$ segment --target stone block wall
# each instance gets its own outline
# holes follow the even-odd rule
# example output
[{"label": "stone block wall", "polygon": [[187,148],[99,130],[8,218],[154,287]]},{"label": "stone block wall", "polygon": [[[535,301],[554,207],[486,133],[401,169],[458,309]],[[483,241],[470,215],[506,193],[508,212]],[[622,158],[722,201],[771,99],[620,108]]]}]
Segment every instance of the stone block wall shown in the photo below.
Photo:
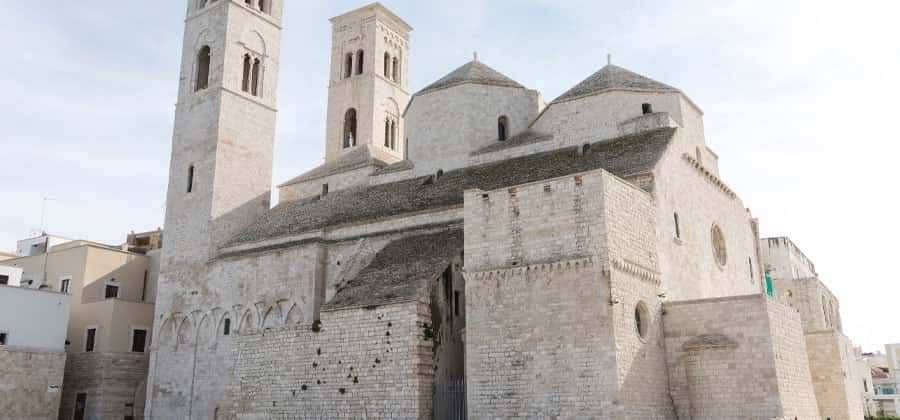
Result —
[{"label": "stone block wall", "polygon": [[89,352],[69,354],[65,364],[65,380],[59,414],[61,419],[69,419],[73,416],[77,394],[82,393],[87,394],[85,418],[95,418],[99,420],[121,420],[126,416],[133,415],[135,419],[143,418],[149,358],[147,353],[119,353]]},{"label": "stone block wall", "polygon": [[[600,170],[587,173],[492,191],[467,191],[465,204],[467,325],[466,344],[469,413],[471,418],[508,418],[518,416],[532,418],[616,418],[631,416],[642,418],[671,418],[672,408],[667,395],[662,333],[659,321],[658,277],[655,254],[654,208],[649,194]],[[634,312],[637,302],[647,302],[649,327],[646,338],[638,337]]]},{"label": "stone block wall", "polygon": [[426,338],[425,325],[431,322],[430,308],[426,303],[412,302],[379,307],[323,312],[320,331],[313,332],[310,325],[287,326],[240,335],[235,343],[233,377],[226,399],[218,410],[220,418],[237,419],[302,418],[361,418],[426,419],[431,417],[432,382],[432,342]]},{"label": "stone block wall", "polygon": [[64,368],[66,361],[66,353],[38,352],[0,348],[0,419],[19,420],[55,419],[58,414],[63,383]]},{"label": "stone block wall", "polygon": [[760,295],[730,297],[665,303],[663,315],[671,393],[679,418],[706,419],[793,419],[808,420],[819,419],[808,367],[802,357],[806,350],[802,338],[799,316],[789,308]]},{"label": "stone block wall", "polygon": [[842,324],[840,314],[840,306],[836,296],[827,288],[821,280],[816,277],[809,278],[774,278],[773,283],[777,298],[785,302],[799,311],[802,317],[804,333],[835,329],[842,332]]},{"label": "stone block wall", "polygon": [[839,332],[831,330],[807,333],[805,338],[810,369],[819,409],[822,418],[829,418],[833,420],[858,420],[864,417],[864,404],[862,398],[862,384],[855,366],[855,360],[852,345],[849,339]]}]

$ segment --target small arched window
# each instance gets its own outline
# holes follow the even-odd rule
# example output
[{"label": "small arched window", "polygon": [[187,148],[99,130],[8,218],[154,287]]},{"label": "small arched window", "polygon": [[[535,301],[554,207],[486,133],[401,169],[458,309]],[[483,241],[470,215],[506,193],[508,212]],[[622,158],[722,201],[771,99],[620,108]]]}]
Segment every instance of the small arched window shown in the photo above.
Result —
[{"label": "small arched window", "polygon": [[245,54],[243,61],[242,89],[243,92],[250,92],[250,80],[251,72],[252,60],[249,54]]},{"label": "small arched window", "polygon": [[498,120],[498,141],[506,141],[508,133],[508,120],[506,116],[501,116]]},{"label": "small arched window", "polygon": [[255,59],[253,63],[252,69],[252,73],[251,94],[254,96],[259,96],[259,84],[261,68],[261,63],[259,59]]},{"label": "small arched window", "polygon": [[231,322],[230,318],[226,318],[223,323],[223,335],[227,336],[230,335],[231,329]]},{"label": "small arched window", "polygon": [[397,57],[392,58],[392,74],[391,79],[396,82],[399,81],[399,65]]},{"label": "small arched window", "polygon": [[390,120],[389,118],[385,120],[384,139],[384,146],[386,147],[390,147]]},{"label": "small arched window", "polygon": [[390,71],[391,59],[389,53],[386,52],[384,55],[384,69],[383,73],[385,78],[390,78]]},{"label": "small arched window", "polygon": [[344,74],[344,78],[349,78],[352,76],[353,66],[353,55],[352,53],[348,53],[345,58]]},{"label": "small arched window", "polygon": [[402,51],[400,54],[399,52],[397,58],[395,58],[395,70],[394,81],[398,83],[400,83],[402,78]]},{"label": "small arched window", "polygon": [[364,51],[360,49],[357,53],[356,62],[356,74],[359,75],[363,73],[364,69]]},{"label": "small arched window", "polygon": [[357,139],[357,111],[353,108],[351,108],[346,111],[344,121],[343,146],[345,149],[356,145]]},{"label": "small arched window", "polygon": [[187,182],[186,191],[187,193],[191,193],[193,189],[194,171],[194,166],[190,165],[188,169],[187,178]]},{"label": "small arched window", "polygon": [[677,239],[681,239],[680,224],[679,216],[677,212],[673,214],[675,230],[675,238]]},{"label": "small arched window", "polygon": [[696,159],[698,163],[702,164],[702,157],[701,150],[699,146],[698,145],[695,149],[695,153]]},{"label": "small arched window", "polygon": [[259,4],[258,4],[260,12],[269,13],[270,11],[270,2],[267,0],[259,0]]},{"label": "small arched window", "polygon": [[199,91],[207,88],[209,83],[209,78],[211,55],[211,50],[209,46],[203,46],[198,53],[197,60],[197,69],[195,87],[195,91]]},{"label": "small arched window", "polygon": [[245,4],[249,7],[253,7],[253,1],[251,0],[245,0]]}]

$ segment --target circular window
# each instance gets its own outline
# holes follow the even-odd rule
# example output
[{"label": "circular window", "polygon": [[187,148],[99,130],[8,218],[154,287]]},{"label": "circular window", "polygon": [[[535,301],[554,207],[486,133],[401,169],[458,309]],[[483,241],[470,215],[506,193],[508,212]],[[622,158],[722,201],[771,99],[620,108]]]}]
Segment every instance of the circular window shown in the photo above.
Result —
[{"label": "circular window", "polygon": [[645,304],[642,302],[640,302],[636,305],[634,314],[636,331],[641,339],[646,337],[649,321],[649,314]]},{"label": "circular window", "polygon": [[712,247],[715,258],[718,263],[719,264],[724,266],[727,261],[727,251],[724,236],[719,226],[714,224],[711,233]]}]

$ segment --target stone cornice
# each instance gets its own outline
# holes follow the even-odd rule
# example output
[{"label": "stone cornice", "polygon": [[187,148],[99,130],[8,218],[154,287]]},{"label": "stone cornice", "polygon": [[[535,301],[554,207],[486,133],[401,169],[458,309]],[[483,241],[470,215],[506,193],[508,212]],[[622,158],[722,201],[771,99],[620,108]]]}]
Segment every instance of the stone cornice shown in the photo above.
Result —
[{"label": "stone cornice", "polygon": [[644,281],[649,282],[655,285],[661,285],[660,273],[656,271],[625,259],[616,258],[612,258],[611,263],[612,268],[620,272],[637,278]]},{"label": "stone cornice", "polygon": [[593,261],[591,257],[579,257],[554,261],[541,262],[519,266],[507,266],[499,267],[478,271],[468,271],[464,272],[466,279],[477,280],[495,278],[502,278],[534,272],[547,272],[586,268],[594,265]]},{"label": "stone cornice", "polygon": [[717,187],[732,199],[736,199],[737,195],[722,181],[715,175],[707,169],[698,161],[687,153],[682,154],[684,160],[696,169]]}]

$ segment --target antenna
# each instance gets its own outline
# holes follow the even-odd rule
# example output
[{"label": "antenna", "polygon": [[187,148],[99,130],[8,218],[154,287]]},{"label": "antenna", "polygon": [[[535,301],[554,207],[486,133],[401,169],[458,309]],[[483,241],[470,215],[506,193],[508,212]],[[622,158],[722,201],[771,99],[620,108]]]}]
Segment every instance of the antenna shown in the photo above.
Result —
[{"label": "antenna", "polygon": [[54,201],[57,199],[46,197],[48,196],[44,196],[42,200],[41,220],[40,225],[40,234],[44,234],[44,226],[46,207],[47,201]]},{"label": "antenna", "polygon": [[474,51],[473,54],[473,61],[478,61],[478,55],[477,51]]},{"label": "antenna", "polygon": [[612,55],[608,53],[607,56],[607,65],[611,65],[612,63]]}]

